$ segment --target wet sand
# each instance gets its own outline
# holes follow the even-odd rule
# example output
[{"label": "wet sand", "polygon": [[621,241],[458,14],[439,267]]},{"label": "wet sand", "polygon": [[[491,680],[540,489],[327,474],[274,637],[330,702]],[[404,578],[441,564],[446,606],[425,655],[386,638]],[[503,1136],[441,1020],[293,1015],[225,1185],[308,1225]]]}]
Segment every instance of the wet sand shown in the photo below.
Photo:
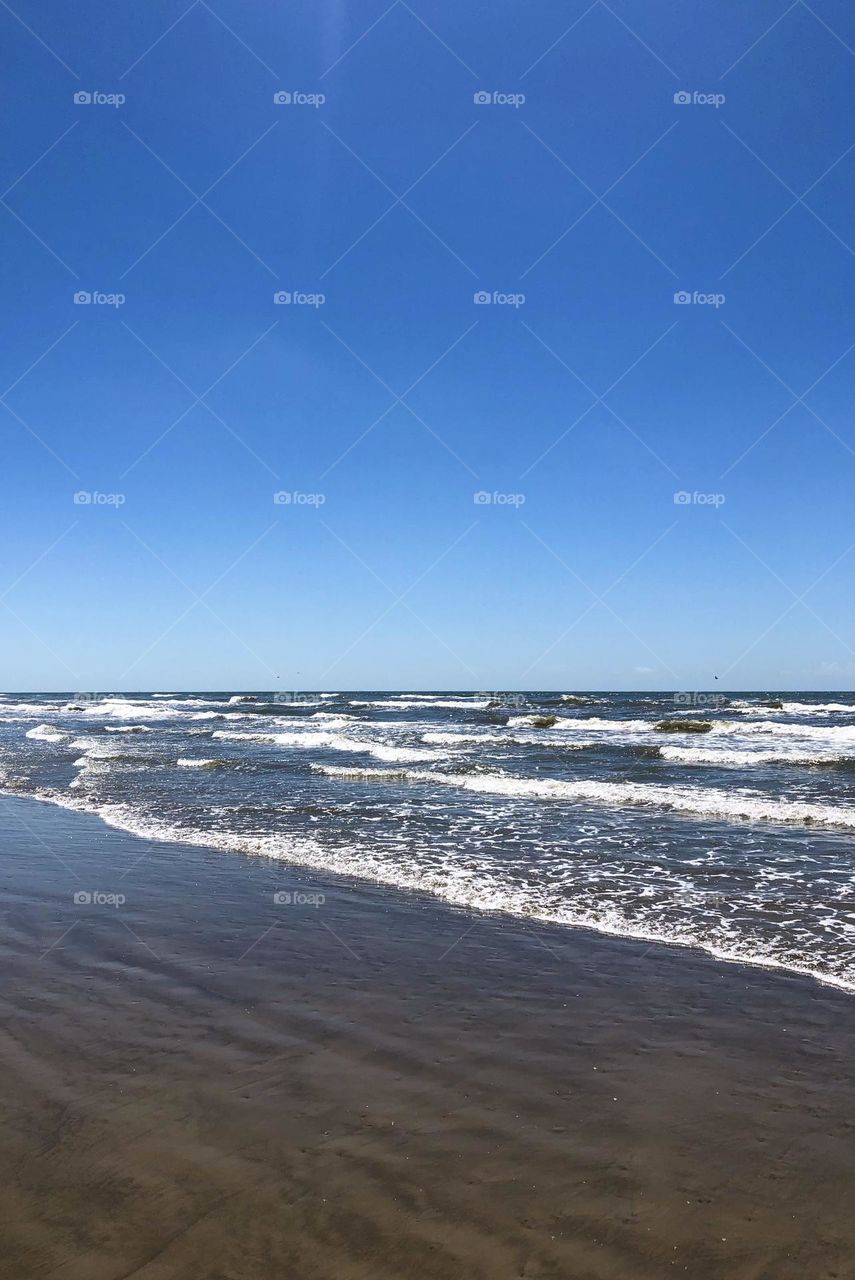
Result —
[{"label": "wet sand", "polygon": [[[800,977],[717,962],[701,954],[449,909],[431,900],[292,871],[262,860],[129,837],[89,817],[25,799],[0,800],[0,909],[2,917],[0,1276],[36,1280],[503,1280],[518,1277],[570,1280],[654,1280],[683,1273],[695,1280],[850,1280],[855,1273],[855,997]],[[124,896],[124,903],[74,903],[75,892]],[[274,892],[326,895],[324,903],[274,901]]]}]

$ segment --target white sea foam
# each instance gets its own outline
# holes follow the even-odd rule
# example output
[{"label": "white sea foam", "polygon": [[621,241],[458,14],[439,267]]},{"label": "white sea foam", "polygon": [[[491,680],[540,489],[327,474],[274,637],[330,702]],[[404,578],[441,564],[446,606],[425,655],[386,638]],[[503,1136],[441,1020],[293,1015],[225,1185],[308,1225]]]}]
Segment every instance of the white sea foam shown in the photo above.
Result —
[{"label": "white sea foam", "polygon": [[[841,714],[855,715],[855,703],[828,702],[824,703],[808,703],[781,699],[755,700],[738,699],[731,702],[731,707],[762,715],[776,714],[781,715],[808,715]],[[774,701],[781,701],[781,708],[776,708],[769,704]]]},{"label": "white sea foam", "polygon": [[15,720],[32,716],[37,717],[61,712],[63,708],[59,703],[54,705],[44,702],[35,703],[23,702],[11,702],[0,705],[0,715],[5,720]]},{"label": "white sea foam", "polygon": [[[608,705],[544,707],[542,714],[561,713],[553,730],[533,727],[534,703],[506,727],[466,713],[485,701],[462,695],[362,695],[372,717],[347,717],[319,699],[283,718],[264,696],[254,707],[226,706],[226,698],[108,694],[66,711],[67,698],[0,704],[16,767],[10,783],[70,808],[99,812],[114,825],[154,838],[196,842],[258,854],[434,893],[450,902],[669,943],[696,945],[723,959],[779,965],[846,986],[855,971],[847,945],[855,930],[842,833],[855,829],[852,807],[832,803],[840,776],[804,771],[790,794],[782,782],[766,796],[773,773],[750,774],[755,766],[828,765],[855,756],[855,709],[841,702],[788,704],[785,712],[757,705],[710,713],[711,731],[702,735],[656,732],[654,718],[677,719],[686,711],[639,698],[626,721]],[[269,792],[246,791],[241,804],[211,810],[212,831],[191,828],[197,785],[161,787],[169,769],[210,769],[248,759],[238,748],[225,760],[179,756],[191,734],[270,744],[268,760],[292,749],[330,779],[358,779],[389,808],[390,821],[371,815],[343,830],[313,816],[310,840],[267,821]],[[322,802],[361,812],[360,790],[316,779]],[[627,773],[621,766],[622,753],[636,746],[655,746],[661,759]],[[565,767],[560,778],[539,772],[542,755],[522,748],[546,747]],[[172,745],[161,754],[149,741],[125,741],[119,735],[155,729]],[[65,791],[50,765],[71,762],[76,750],[78,781]],[[611,747],[601,774],[599,753],[575,759],[589,779],[576,778],[570,752]],[[22,734],[58,724],[36,749],[23,750]],[[427,815],[429,824],[394,822],[399,811]],[[471,761],[483,772],[454,773],[454,759]],[[711,777],[707,770],[730,767],[744,775]],[[735,835],[737,822],[750,824],[744,840]],[[441,714],[447,703],[461,704],[459,714]],[[233,831],[226,810],[241,810]],[[247,821],[257,798],[259,821]]]},{"label": "white sea foam", "polygon": [[[409,770],[392,775],[393,779],[450,786],[474,792],[540,800],[570,801],[595,805],[630,806],[689,815],[712,820],[746,820],[779,824],[818,825],[855,831],[855,807],[796,802],[769,797],[760,792],[730,791],[672,786],[666,784],[524,778],[490,773],[472,774],[447,774],[430,771]],[[380,782],[391,777],[386,771],[374,769],[349,769],[345,767],[316,765],[317,770],[328,775]]]},{"label": "white sea foam", "polygon": [[565,735],[559,740],[546,738],[544,731],[535,731],[528,735],[518,732],[485,730],[479,733],[428,731],[422,733],[420,738],[427,743],[463,748],[470,745],[497,744],[512,746],[548,745],[550,749],[557,748],[564,750],[582,750],[602,744],[585,740],[568,740]]},{"label": "white sea foam", "polygon": [[660,746],[660,754],[663,759],[686,764],[706,764],[724,767],[748,767],[767,764],[798,765],[832,765],[841,761],[841,755],[833,753],[795,749],[788,742],[777,749],[762,749],[724,750],[664,745]]},{"label": "white sea foam", "polygon": [[[176,707],[163,703],[142,703],[122,698],[106,698],[100,701],[93,701],[80,704],[69,704],[69,708],[77,708],[74,712],[75,718],[108,718],[126,720],[170,720],[186,714]],[[214,715],[214,712],[200,714]]]},{"label": "white sea foam", "polygon": [[708,737],[731,734],[752,736],[759,735],[779,736],[783,738],[803,738],[842,744],[855,744],[855,726],[836,724],[818,726],[799,723],[795,724],[763,720],[755,721],[727,720],[715,723]]},{"label": "white sea foam", "polygon": [[[558,716],[555,723],[547,729],[543,729],[542,733],[590,731],[600,733],[615,732],[627,734],[653,731],[654,722],[641,720],[619,720],[594,717],[578,717]],[[543,720],[545,713],[511,716],[508,721],[508,728],[515,727],[532,728],[536,720]]]},{"label": "white sea foam", "polygon": [[386,707],[392,707],[403,710],[425,710],[434,708],[457,709],[485,709],[489,702],[485,699],[445,699],[437,697],[429,699],[425,698],[413,698],[407,699],[391,698],[372,700],[351,700],[351,705],[369,707],[377,706]]},{"label": "white sea foam", "polygon": [[66,735],[58,730],[55,726],[45,724],[41,724],[28,730],[25,735],[27,738],[54,742],[63,741]]},{"label": "white sea foam", "polygon": [[[855,747],[855,725],[831,724],[819,726],[770,720],[721,719],[711,721],[711,728],[703,733],[703,742],[720,737],[752,737],[760,736],[803,739],[826,743],[830,747],[839,745],[842,750],[849,746]],[[659,744],[690,736],[685,733],[665,733],[655,727],[657,721],[607,719],[595,717],[574,718],[559,717],[554,725],[537,731],[548,742],[551,734],[609,734],[619,738],[633,739],[643,734],[647,742]],[[535,717],[527,715],[510,717],[507,728],[532,728]]]},{"label": "white sea foam", "polygon": [[784,701],[784,712],[788,714],[802,714],[806,715],[825,714],[844,714],[855,715],[855,704],[831,703],[815,704]]},{"label": "white sea foam", "polygon": [[420,735],[424,742],[438,745],[457,746],[485,743],[504,743],[513,740],[506,734],[487,731],[481,733],[426,731]]},{"label": "white sea foam", "polygon": [[532,883],[510,883],[501,868],[485,866],[463,870],[456,862],[428,866],[400,857],[391,862],[372,844],[328,848],[314,838],[300,836],[262,835],[193,829],[150,817],[125,804],[95,804],[67,793],[49,793],[38,797],[66,809],[94,813],[108,825],[149,840],[193,844],[269,858],[340,876],[350,876],[403,889],[429,893],[454,905],[488,913],[505,913],[553,924],[589,928],[597,932],[648,942],[697,948],[721,960],[798,972],[848,991],[855,991],[855,976],[849,971],[835,972],[781,956],[758,938],[742,937],[724,928],[714,941],[687,921],[676,923],[625,915],[618,903],[608,904],[596,897],[595,901],[538,895]]},{"label": "white sea foam", "polygon": [[245,734],[228,731],[218,731],[212,735],[216,738],[235,741],[253,741],[301,749],[321,749],[373,755],[377,759],[393,762],[435,761],[438,757],[436,752],[419,748],[397,747],[381,743],[356,740],[339,734],[322,731],[316,731]]}]

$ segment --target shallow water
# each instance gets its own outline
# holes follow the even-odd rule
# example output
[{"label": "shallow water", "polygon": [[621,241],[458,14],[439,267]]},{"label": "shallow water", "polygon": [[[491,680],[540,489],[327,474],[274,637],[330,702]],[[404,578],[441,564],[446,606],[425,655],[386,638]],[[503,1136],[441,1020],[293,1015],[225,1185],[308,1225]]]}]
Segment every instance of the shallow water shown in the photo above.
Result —
[{"label": "shallow water", "polygon": [[[190,840],[429,892],[458,904],[702,948],[717,956],[802,971],[855,990],[855,695],[834,693],[701,695],[411,692],[289,695],[179,692],[112,695],[6,695],[0,698],[0,763],[3,788],[97,813],[112,824],[150,837]],[[689,719],[712,725],[703,733],[658,731],[657,722]]]}]

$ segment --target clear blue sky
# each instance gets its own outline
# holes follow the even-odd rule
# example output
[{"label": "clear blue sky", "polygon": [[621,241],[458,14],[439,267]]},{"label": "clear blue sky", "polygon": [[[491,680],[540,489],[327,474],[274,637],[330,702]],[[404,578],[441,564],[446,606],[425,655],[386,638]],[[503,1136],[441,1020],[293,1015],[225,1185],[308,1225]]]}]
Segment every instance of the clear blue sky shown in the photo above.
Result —
[{"label": "clear blue sky", "polygon": [[[271,0],[139,0],[123,5],[16,0],[0,9],[6,141],[0,211],[7,325],[0,358],[3,391],[2,688],[710,688],[843,688],[852,686],[851,315],[852,14],[837,0],[698,3],[693,0],[518,2]],[[124,294],[123,305],[73,303],[76,291]],[[325,295],[323,305],[273,303],[276,292]],[[674,303],[677,292],[725,295],[722,304]],[[124,103],[73,101],[78,94],[124,95]],[[73,502],[78,493],[122,496],[124,502]],[[476,291],[526,299],[476,305]],[[277,91],[327,99],[274,103]],[[525,499],[476,503],[475,492]]]}]

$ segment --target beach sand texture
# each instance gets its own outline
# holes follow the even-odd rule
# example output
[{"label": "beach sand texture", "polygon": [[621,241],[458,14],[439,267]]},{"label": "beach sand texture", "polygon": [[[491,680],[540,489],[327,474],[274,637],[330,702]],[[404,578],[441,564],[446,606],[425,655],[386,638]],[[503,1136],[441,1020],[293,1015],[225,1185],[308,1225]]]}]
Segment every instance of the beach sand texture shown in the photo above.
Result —
[{"label": "beach sand texture", "polygon": [[[0,1275],[16,1280],[241,1280],[291,1276],[309,1280],[501,1280],[524,1277],[582,1280],[656,1280],[681,1273],[695,1280],[850,1280],[855,1259],[855,1003],[850,995],[800,977],[721,963],[694,952],[460,912],[425,898],[287,872],[262,860],[141,840],[107,828],[96,818],[17,798],[0,806],[3,857],[2,1160]],[[80,891],[122,893],[122,906],[75,905]],[[322,905],[273,903],[275,891],[325,894]]]}]

